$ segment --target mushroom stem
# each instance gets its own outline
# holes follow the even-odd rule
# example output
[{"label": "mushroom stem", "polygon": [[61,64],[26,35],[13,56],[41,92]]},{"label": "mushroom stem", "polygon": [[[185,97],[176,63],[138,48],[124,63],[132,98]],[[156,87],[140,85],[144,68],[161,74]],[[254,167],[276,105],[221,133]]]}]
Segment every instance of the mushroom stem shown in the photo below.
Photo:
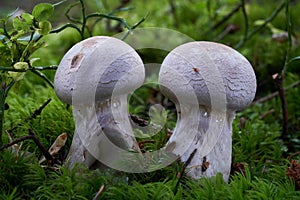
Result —
[{"label": "mushroom stem", "polygon": [[[132,131],[130,131],[130,122],[128,117],[127,104],[127,95],[122,95],[113,98],[115,99],[107,99],[103,101],[99,101],[94,104],[90,105],[73,105],[73,112],[75,120],[76,128],[74,135],[73,141],[68,156],[68,164],[71,168],[75,163],[84,163],[88,168],[95,164],[95,162],[99,162],[94,157],[98,157],[104,152],[94,152],[87,151],[87,149],[92,149],[97,147],[90,146],[92,142],[90,141],[100,141],[104,135],[109,138],[113,144],[123,149],[130,150],[137,150],[137,143],[131,135]],[[120,124],[123,127],[119,127]]]},{"label": "mushroom stem", "polygon": [[[167,146],[173,144],[181,145],[181,147],[174,150],[173,153],[180,155],[183,151],[184,153],[181,157],[181,162],[186,162],[195,149],[197,150],[186,169],[187,174],[194,179],[198,179],[204,176],[209,177],[216,175],[218,172],[223,174],[224,181],[228,181],[231,167],[232,141],[232,129],[231,125],[235,115],[235,111],[227,111],[227,114],[222,111],[211,111],[204,107],[199,106],[198,114],[194,106],[185,105],[185,108],[180,108],[176,104],[178,113],[177,114],[178,118],[175,129],[167,145]],[[186,138],[186,136],[192,136],[195,135],[195,138]],[[182,117],[182,113],[188,113],[190,114]],[[215,134],[220,130],[221,130],[221,134]],[[196,130],[196,134],[191,133]],[[209,125],[213,123],[213,127]],[[192,140],[192,143],[188,142]]]},{"label": "mushroom stem", "polygon": [[[181,157],[182,161],[186,161],[191,153],[194,149],[198,148],[198,150],[189,164],[187,168],[187,174],[194,179],[198,179],[204,176],[207,177],[212,177],[218,173],[222,173],[224,181],[228,181],[231,167],[232,141],[232,129],[231,125],[234,117],[234,112],[230,112],[223,123],[222,118],[213,121],[214,126],[222,126],[221,130],[221,134],[217,135],[215,134],[216,128],[214,128],[210,131],[208,131],[209,124],[213,117],[209,116],[209,114],[205,111],[201,112],[200,119],[198,123],[198,132],[194,141],[185,154]],[[219,113],[219,117],[223,115],[223,113]],[[212,138],[213,135],[217,136],[217,138]]]}]

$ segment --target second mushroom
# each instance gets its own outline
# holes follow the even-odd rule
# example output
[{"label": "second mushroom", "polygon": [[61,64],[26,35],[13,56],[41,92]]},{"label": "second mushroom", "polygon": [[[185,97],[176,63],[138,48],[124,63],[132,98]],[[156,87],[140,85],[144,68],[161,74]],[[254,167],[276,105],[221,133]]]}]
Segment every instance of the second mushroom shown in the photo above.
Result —
[{"label": "second mushroom", "polygon": [[252,67],[245,57],[230,47],[220,44],[212,42],[191,42],[179,46],[169,53],[162,63],[159,75],[159,83],[163,94],[175,102],[177,110],[177,123],[174,132],[167,145],[167,148],[180,157],[182,162],[188,162],[187,173],[190,177],[197,179],[203,176],[208,177],[215,176],[218,172],[222,173],[225,181],[228,181],[230,172],[232,156],[232,124],[236,111],[242,110],[251,103],[254,98],[256,90],[256,78]]}]

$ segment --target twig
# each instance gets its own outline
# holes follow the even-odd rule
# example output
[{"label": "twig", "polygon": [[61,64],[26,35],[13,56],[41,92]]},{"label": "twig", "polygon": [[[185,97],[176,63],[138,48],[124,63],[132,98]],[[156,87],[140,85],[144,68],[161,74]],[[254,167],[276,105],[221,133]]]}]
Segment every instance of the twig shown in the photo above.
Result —
[{"label": "twig", "polygon": [[282,115],[283,119],[282,124],[282,138],[286,138],[287,134],[288,120],[288,116],[287,103],[284,89],[283,88],[283,77],[279,75],[277,75],[274,80],[278,88],[278,94],[280,98],[282,111]]},{"label": "twig", "polygon": [[50,97],[46,102],[42,104],[39,108],[35,110],[31,116],[30,115],[29,120],[35,119],[38,115],[40,115],[43,109],[50,103],[52,99]]},{"label": "twig", "polygon": [[242,5],[240,2],[232,11],[225,16],[224,16],[222,20],[218,22],[213,26],[212,26],[211,30],[218,28],[220,26],[232,17],[235,13],[239,11],[239,10],[242,6]]},{"label": "twig", "polygon": [[[26,120],[31,120],[36,119],[37,116],[41,114],[42,110],[49,104],[52,99],[50,97],[46,102],[42,104],[39,108],[34,111],[32,115],[26,118]],[[13,132],[17,127],[22,125],[23,124],[19,123],[17,125],[13,127],[9,130],[7,131],[9,132]]]},{"label": "twig", "polygon": [[285,58],[285,63],[282,70],[280,74],[275,77],[275,83],[277,84],[279,97],[280,97],[282,112],[282,119],[283,117],[282,126],[282,134],[281,136],[284,140],[287,136],[288,126],[288,115],[287,102],[284,89],[283,88],[283,81],[284,81],[289,62],[289,58],[292,45],[292,35],[291,22],[289,10],[289,6],[290,0],[285,0],[284,2],[285,8],[285,12],[287,28],[288,36],[288,45]]},{"label": "twig", "polygon": [[[270,100],[275,97],[278,96],[279,92],[277,91],[275,92],[270,94],[257,100],[252,103],[252,105],[263,103]],[[295,82],[288,86],[284,88],[283,87],[284,91],[290,90],[288,89],[293,88],[299,85],[300,85],[300,80],[296,82]]]},{"label": "twig", "polygon": [[[146,120],[141,118],[136,115],[130,114],[130,117],[132,121],[142,127],[148,126],[149,124],[150,123]],[[170,135],[174,134],[172,133],[174,132],[170,129],[167,129],[167,133]],[[153,127],[157,127],[157,125],[153,123],[151,124]]]},{"label": "twig", "polygon": [[297,155],[300,155],[300,151],[299,151],[297,152],[296,152],[292,154],[287,157],[288,161],[289,160],[293,159],[291,158]]},{"label": "twig", "polygon": [[175,0],[169,0],[169,4],[171,9],[171,13],[173,17],[174,21],[174,27],[177,28],[178,28],[179,22],[178,24],[178,19],[176,13],[176,7],[174,1]]},{"label": "twig", "polygon": [[241,47],[252,37],[261,30],[276,17],[279,13],[284,7],[285,3],[285,0],[284,0],[270,16],[265,20],[263,24],[258,27],[251,32],[245,37],[244,36],[242,40],[241,38],[241,41],[234,47],[237,49]]},{"label": "twig", "polygon": [[27,136],[23,136],[10,142],[11,143],[4,144],[4,145],[0,147],[0,151],[1,151],[18,143],[29,139],[33,139],[34,136],[32,135],[25,135]]},{"label": "twig", "polygon": [[29,129],[29,135],[23,136],[8,143],[0,147],[0,151],[1,151],[18,143],[29,139],[32,139],[42,152],[45,157],[47,160],[48,161],[53,161],[53,157],[51,155],[47,150],[40,142],[36,135],[32,129]]},{"label": "twig", "polygon": [[29,135],[31,135],[33,140],[42,152],[47,161],[53,161],[53,158],[46,148],[42,145],[36,135],[32,129],[27,130],[29,131]]},{"label": "twig", "polygon": [[243,40],[246,40],[248,33],[249,25],[247,12],[246,11],[245,0],[241,0],[242,7],[242,11],[244,18],[245,24],[245,28],[244,33]]},{"label": "twig", "polygon": [[274,110],[276,109],[271,109],[269,110],[262,115],[261,114],[260,119],[262,119],[262,120],[266,118],[266,117],[276,111]]},{"label": "twig", "polygon": [[97,200],[100,196],[104,190],[105,186],[104,184],[100,186],[102,187],[99,188],[99,190],[93,199],[93,200]]},{"label": "twig", "polygon": [[194,156],[197,150],[198,149],[194,149],[193,152],[192,152],[187,160],[184,164],[181,171],[177,174],[177,178],[178,178],[175,188],[175,194],[177,193],[178,187],[179,184],[182,178],[186,168],[190,163]]},{"label": "twig", "polygon": [[45,80],[43,81],[46,81],[53,89],[54,87],[54,86],[52,82],[46,75],[41,72],[37,70],[33,70],[31,71],[40,77],[41,78]]},{"label": "twig", "polygon": [[224,37],[230,33],[232,33],[240,29],[239,28],[239,27],[233,24],[228,24],[230,25],[227,25],[224,31],[218,35],[215,39],[215,41],[219,41],[224,38]]}]

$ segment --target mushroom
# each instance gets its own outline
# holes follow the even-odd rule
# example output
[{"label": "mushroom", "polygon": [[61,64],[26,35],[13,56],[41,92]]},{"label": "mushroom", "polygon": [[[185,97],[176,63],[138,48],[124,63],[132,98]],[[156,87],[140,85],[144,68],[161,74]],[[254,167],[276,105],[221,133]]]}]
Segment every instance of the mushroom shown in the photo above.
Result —
[{"label": "mushroom", "polygon": [[73,113],[75,120],[75,130],[73,139],[67,159],[68,166],[71,167],[76,163],[84,163],[87,167],[92,167],[102,155],[107,153],[97,146],[107,138],[115,145],[122,149],[138,151],[138,146],[133,134],[128,116],[127,103],[127,95],[143,84],[145,75],[143,62],[134,49],[121,40],[115,38],[102,36],[95,36],[82,41],[73,46],[63,57],[58,67],[54,81],[55,91],[60,100],[68,104],[73,104]]},{"label": "mushroom", "polygon": [[194,179],[198,179],[203,176],[208,177],[214,176],[218,173],[222,173],[224,181],[228,181],[231,167],[232,141],[232,123],[237,111],[241,110],[248,106],[254,98],[256,90],[256,78],[252,67],[245,57],[235,50],[225,45],[213,42],[197,41],[184,44],[177,47],[167,55],[162,64],[159,75],[159,82],[162,93],[175,103],[177,111],[177,123],[173,134],[167,143],[166,148],[171,150],[175,155],[180,156],[182,162],[187,162],[187,175]]}]

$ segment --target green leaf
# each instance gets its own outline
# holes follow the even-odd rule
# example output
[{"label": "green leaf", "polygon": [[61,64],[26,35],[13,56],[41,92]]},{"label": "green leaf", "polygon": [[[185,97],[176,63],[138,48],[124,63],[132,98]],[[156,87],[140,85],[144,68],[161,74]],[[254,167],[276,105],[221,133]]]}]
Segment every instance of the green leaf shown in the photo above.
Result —
[{"label": "green leaf", "polygon": [[50,31],[52,27],[50,22],[48,21],[43,21],[39,22],[39,29],[38,33],[42,35],[47,35]]},{"label": "green leaf", "polygon": [[25,32],[29,32],[31,27],[33,26],[33,16],[27,13],[24,13],[20,16],[18,16],[13,19],[13,25],[16,30],[24,30]]},{"label": "green leaf", "polygon": [[[10,71],[8,72],[9,78],[10,76],[13,80],[18,81],[22,80],[25,74],[25,72],[14,72]],[[24,62],[18,62],[14,64],[13,68],[18,69],[28,69],[29,65],[28,67],[28,63]]]},{"label": "green leaf", "polygon": [[32,14],[35,18],[37,21],[41,21],[48,20],[52,14],[54,10],[54,6],[52,4],[46,3],[42,3],[37,5],[33,8]]}]

